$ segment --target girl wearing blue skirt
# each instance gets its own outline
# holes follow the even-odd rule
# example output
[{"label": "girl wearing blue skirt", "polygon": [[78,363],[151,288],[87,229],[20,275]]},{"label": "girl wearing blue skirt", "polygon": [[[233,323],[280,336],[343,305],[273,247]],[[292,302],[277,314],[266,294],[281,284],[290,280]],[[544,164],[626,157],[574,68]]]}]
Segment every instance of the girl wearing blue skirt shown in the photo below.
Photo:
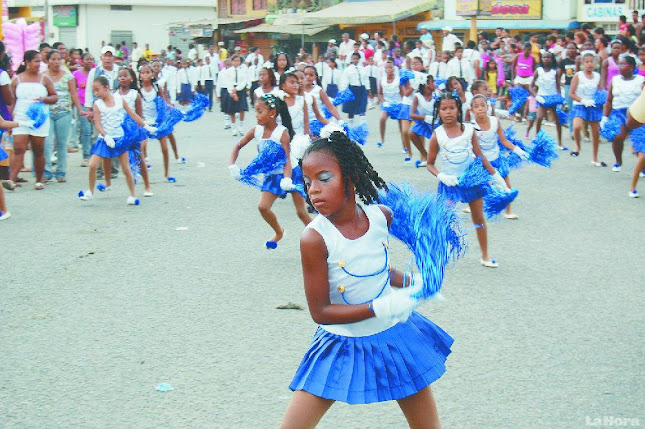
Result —
[{"label": "girl wearing blue skirt", "polygon": [[[294,135],[288,107],[284,101],[280,99],[280,95],[267,94],[258,99],[256,106],[256,117],[258,125],[246,133],[235,146],[231,155],[229,166],[229,172],[233,178],[247,184],[258,187],[261,191],[261,196],[258,206],[261,215],[273,230],[275,234],[265,244],[266,249],[275,249],[284,235],[284,231],[271,207],[278,198],[283,198],[291,191],[298,215],[305,225],[311,220],[305,208],[304,198],[294,190],[299,183],[292,180],[294,172],[290,159],[290,142]],[[259,154],[246,169],[241,169],[235,164],[241,149],[254,139],[258,141]],[[261,183],[255,176],[263,175]],[[278,115],[282,121],[280,126],[277,121]]]},{"label": "girl wearing blue skirt", "polygon": [[348,114],[350,121],[358,114],[364,122],[366,113],[369,85],[369,80],[364,68],[359,66],[360,54],[355,51],[351,57],[351,62],[343,72],[340,87],[341,91],[347,88],[352,92],[355,98],[351,101],[344,103],[342,108],[343,112]]},{"label": "girl wearing blue skirt", "polygon": [[[487,160],[480,147],[472,124],[462,122],[462,108],[460,98],[449,92],[441,95],[435,102],[434,117],[439,119],[439,126],[434,128],[434,132],[430,140],[427,163],[427,169],[439,179],[438,192],[454,203],[460,202],[469,204],[473,224],[478,226],[476,232],[481,251],[480,263],[486,267],[495,268],[499,266],[495,260],[489,257],[487,241],[487,228],[484,214],[482,197],[488,192],[488,185],[469,187],[459,186],[460,177],[474,161],[476,157],[480,157],[484,167],[491,175],[494,186],[506,191],[509,189],[500,174]],[[435,163],[438,156],[441,160],[441,171],[436,168]]]},{"label": "girl wearing blue skirt", "polygon": [[[319,326],[289,387],[295,392],[283,418],[281,428],[314,428],[336,400],[351,404],[362,404],[396,400],[411,427],[440,428],[437,409],[430,386],[445,373],[445,361],[454,340],[439,327],[413,310],[418,304],[417,294],[422,282],[415,282],[413,287],[403,287],[412,283],[409,275],[390,267],[388,251],[389,229],[393,219],[391,209],[378,204],[377,189],[387,189],[385,182],[378,175],[357,144],[351,141],[341,132],[335,131],[327,138],[317,140],[307,149],[301,162],[308,198],[320,214],[303,231],[300,243],[305,291],[311,316]],[[361,198],[363,204],[357,204],[356,195]]]},{"label": "girl wearing blue skirt", "polygon": [[434,79],[432,75],[428,75],[425,83],[419,86],[418,92],[414,95],[410,111],[410,116],[415,122],[410,131],[410,139],[420,153],[420,159],[414,163],[417,168],[427,166],[427,152],[425,148],[425,138],[431,138],[433,130],[433,117],[435,89]]},{"label": "girl wearing blue skirt", "polygon": [[381,113],[379,125],[381,140],[377,143],[377,147],[381,147],[385,140],[386,124],[388,117],[398,122],[400,133],[401,131],[401,124],[398,117],[398,113],[401,107],[402,97],[402,88],[399,84],[399,81],[393,61],[387,60],[384,67],[385,72],[381,80],[379,88],[379,97],[381,104]]},{"label": "girl wearing blue skirt", "polygon": [[410,115],[411,111],[411,106],[414,92],[418,89],[420,85],[426,82],[427,75],[424,73],[423,62],[420,57],[413,57],[410,62],[410,68],[414,75],[413,79],[406,80],[402,85],[402,89],[403,97],[400,111],[398,116],[401,126],[403,149],[407,155],[404,159],[404,163],[411,163],[410,129],[412,124],[412,119]]},{"label": "girl wearing blue skirt", "polygon": [[336,97],[339,91],[338,85],[342,78],[342,72],[337,68],[337,64],[334,58],[329,58],[326,62],[329,67],[329,71],[322,77],[322,83],[325,91],[328,96],[332,98]]},{"label": "girl wearing blue skirt", "polygon": [[99,136],[92,147],[89,165],[89,190],[79,193],[80,200],[87,201],[92,199],[96,183],[96,172],[102,159],[118,157],[131,195],[126,200],[127,205],[139,205],[139,201],[136,197],[134,182],[129,160],[129,151],[135,149],[139,146],[139,139],[126,135],[122,126],[127,114],[137,123],[150,133],[156,132],[156,128],[147,125],[145,121],[131,109],[127,102],[117,93],[112,94],[109,82],[105,76],[100,76],[92,82],[93,95],[97,98],[93,106],[94,123],[97,129]]},{"label": "girl wearing blue skirt", "polygon": [[[488,115],[488,101],[484,95],[478,94],[473,97],[471,104],[471,108],[474,119],[473,124],[479,145],[485,157],[490,163],[499,173],[506,183],[507,187],[511,187],[509,176],[509,169],[505,160],[501,155],[498,141],[506,148],[510,150],[524,160],[528,160],[528,154],[518,146],[511,143],[506,137],[504,133],[500,122],[496,117]],[[516,220],[520,218],[517,215],[512,213],[510,203],[505,210],[505,219]]]},{"label": "girl wearing blue skirt", "polygon": [[592,53],[585,53],[582,58],[582,66],[583,70],[576,73],[572,79],[570,89],[570,96],[573,100],[573,110],[571,114],[573,115],[574,138],[576,143],[576,151],[572,151],[570,155],[575,157],[579,156],[581,149],[581,131],[585,122],[588,122],[591,130],[593,149],[591,165],[599,167],[606,167],[607,165],[603,162],[598,162],[599,130],[599,124],[602,118],[602,108],[595,105],[594,96],[601,84],[600,74],[594,71],[595,65],[595,55]]}]

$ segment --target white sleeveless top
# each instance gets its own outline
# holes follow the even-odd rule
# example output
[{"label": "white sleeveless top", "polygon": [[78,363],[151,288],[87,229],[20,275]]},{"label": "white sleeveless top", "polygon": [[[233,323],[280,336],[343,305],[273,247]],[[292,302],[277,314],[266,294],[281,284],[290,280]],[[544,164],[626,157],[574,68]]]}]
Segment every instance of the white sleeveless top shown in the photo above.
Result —
[{"label": "white sleeveless top", "polygon": [[392,82],[387,82],[387,76],[384,76],[381,80],[381,85],[384,101],[393,104],[399,104],[403,101],[400,93],[400,89],[399,80],[395,74]]},{"label": "white sleeveless top", "polygon": [[464,132],[459,136],[455,138],[448,137],[443,126],[441,126],[435,130],[439,147],[439,156],[442,165],[441,172],[459,177],[475,159],[475,155],[472,149],[472,138],[474,130],[473,126],[468,123],[464,123]]},{"label": "white sleeveless top", "polygon": [[[17,116],[24,115],[28,108],[39,98],[43,98],[48,96],[48,91],[43,83],[44,78],[41,74],[40,82],[22,82],[19,75],[17,78],[16,97],[13,116]],[[49,105],[45,104],[46,108],[49,109]]]},{"label": "white sleeveless top", "polygon": [[[485,131],[481,130],[475,130],[478,140],[479,145],[481,148],[484,155],[488,161],[493,161],[499,158],[500,151],[498,141],[498,132],[499,120],[495,117],[489,117],[490,123],[490,129]],[[477,122],[473,121],[473,125],[475,126]]]},{"label": "white sleeveless top", "polygon": [[[577,72],[578,78],[578,83],[576,89],[575,94],[582,99],[593,99],[598,87],[600,80],[600,75],[594,71],[591,79],[588,79],[585,75],[584,71]],[[583,103],[573,100],[573,105],[580,105]]]},{"label": "white sleeveless top", "polygon": [[[378,205],[360,205],[369,220],[369,230],[362,236],[354,240],[347,239],[341,233],[328,219],[319,214],[306,228],[314,229],[323,237],[328,253],[327,261],[328,267],[329,295],[331,304],[350,305],[365,304],[380,296],[385,296],[391,293],[389,270],[388,240],[389,234],[386,218]],[[351,337],[359,337],[371,335],[381,332],[395,325],[397,320],[384,320],[373,317],[362,321],[344,324],[323,325],[319,327],[333,334]]]},{"label": "white sleeveless top", "polygon": [[[304,95],[308,95],[314,98],[319,108],[319,110],[322,105],[322,101],[321,98],[320,93],[322,89],[321,87],[315,84],[314,84],[311,90],[305,93],[307,94]],[[311,121],[315,119],[317,119],[316,118],[313,112],[313,108],[311,106],[312,103],[309,103],[309,99],[307,100],[309,112],[309,120]]]},{"label": "white sleeveless top", "polygon": [[537,69],[537,78],[534,85],[538,86],[537,96],[549,96],[558,94],[556,86],[556,78],[557,74],[556,70],[552,68],[547,73],[542,66]]},{"label": "white sleeveless top", "polygon": [[123,98],[118,94],[113,94],[114,102],[114,106],[110,107],[106,106],[103,100],[99,99],[95,100],[95,104],[98,108],[100,113],[101,124],[106,134],[115,139],[122,137],[125,134],[122,128],[122,124],[126,114],[125,110],[123,107]]},{"label": "white sleeveless top", "polygon": [[254,90],[254,96],[259,99],[263,97],[265,95],[271,93],[275,90],[275,87],[270,90],[269,92],[265,92],[262,87],[259,87]]},{"label": "white sleeveless top", "polygon": [[318,93],[318,99],[315,98],[317,97],[313,94],[313,90],[312,92],[305,92],[304,97],[306,101],[307,105],[308,115],[308,119],[311,123],[312,120],[318,119],[317,118],[314,112],[313,107],[314,101],[316,102],[318,107],[320,108],[320,97]]},{"label": "white sleeveless top", "polygon": [[304,134],[304,104],[305,100],[303,96],[296,96],[294,105],[288,107],[289,113],[291,117],[292,124],[293,130],[295,134]]},{"label": "white sleeveless top", "polygon": [[634,101],[641,95],[644,78],[642,75],[634,75],[632,80],[625,80],[621,74],[613,77],[611,82],[613,99],[612,106],[613,109],[622,109],[629,108]]},{"label": "white sleeveless top", "polygon": [[135,112],[136,112],[136,101],[138,93],[135,89],[130,89],[128,93],[124,95],[119,92],[119,90],[118,89],[115,93],[122,97],[123,100],[125,100],[129,107]]},{"label": "white sleeveless top", "polygon": [[420,115],[432,115],[434,107],[434,100],[432,97],[430,101],[427,101],[423,95],[419,93],[416,93],[415,96],[417,99],[417,109]]},{"label": "white sleeveless top", "polygon": [[158,94],[153,88],[149,91],[147,91],[142,87],[140,91],[142,98],[142,111],[145,121],[151,123],[155,123],[157,119],[157,110],[155,100]]},{"label": "white sleeveless top", "polygon": [[[258,144],[258,151],[261,152],[266,149],[269,145],[276,144],[282,147],[281,140],[283,133],[288,130],[282,125],[278,125],[267,139],[263,138],[264,130],[264,126],[256,125],[254,133],[254,137]],[[278,168],[267,174],[283,174],[283,168]]]}]

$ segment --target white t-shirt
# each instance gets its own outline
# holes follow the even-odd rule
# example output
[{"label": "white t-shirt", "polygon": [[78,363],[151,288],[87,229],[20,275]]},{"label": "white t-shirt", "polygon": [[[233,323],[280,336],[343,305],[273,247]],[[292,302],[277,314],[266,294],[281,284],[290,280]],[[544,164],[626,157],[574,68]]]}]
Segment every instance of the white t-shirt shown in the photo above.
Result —
[{"label": "white t-shirt", "polygon": [[11,80],[7,72],[6,71],[2,71],[2,73],[0,73],[0,86],[10,85],[11,84]]}]

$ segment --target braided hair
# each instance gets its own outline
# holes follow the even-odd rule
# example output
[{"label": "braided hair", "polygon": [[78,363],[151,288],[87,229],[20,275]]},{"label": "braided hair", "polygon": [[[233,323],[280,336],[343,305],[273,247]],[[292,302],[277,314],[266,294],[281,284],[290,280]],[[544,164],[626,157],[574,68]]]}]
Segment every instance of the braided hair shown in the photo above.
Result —
[{"label": "braided hair", "polygon": [[[314,152],[326,151],[335,157],[341,169],[346,195],[350,194],[350,183],[354,185],[356,193],[365,204],[379,203],[378,189],[388,190],[387,186],[384,180],[380,177],[364,154],[359,145],[351,140],[342,132],[334,130],[328,138],[321,138],[312,143],[306,150],[302,158],[299,162],[301,169],[303,160],[310,154]],[[309,195],[307,193],[307,201],[310,205]]]},{"label": "braided hair", "polygon": [[435,102],[433,112],[433,129],[437,129],[435,124],[438,119],[438,125],[444,124],[439,115],[441,103],[448,100],[454,100],[456,104],[458,112],[457,117],[457,121],[461,126],[462,132],[464,128],[463,124],[462,103],[459,95],[453,92],[445,92],[440,95],[435,97]]},{"label": "braided hair", "polygon": [[267,108],[271,110],[275,110],[280,117],[282,125],[286,128],[288,132],[291,140],[295,134],[293,129],[292,124],[291,118],[288,107],[285,101],[282,100],[271,93],[268,93],[259,98],[258,101],[263,103]]}]

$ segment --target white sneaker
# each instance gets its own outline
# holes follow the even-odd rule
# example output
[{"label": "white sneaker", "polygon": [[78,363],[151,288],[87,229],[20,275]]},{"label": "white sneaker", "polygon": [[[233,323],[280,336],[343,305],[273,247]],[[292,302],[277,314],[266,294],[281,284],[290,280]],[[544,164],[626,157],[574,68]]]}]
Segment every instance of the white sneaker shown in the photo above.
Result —
[{"label": "white sneaker", "polygon": [[614,164],[612,168],[612,171],[615,172],[620,172],[621,170],[621,165],[617,164]]},{"label": "white sneaker", "polygon": [[0,212],[0,221],[8,219],[10,216],[11,218],[11,213],[8,211],[4,213]]},{"label": "white sneaker", "polygon": [[154,195],[152,191],[145,191],[144,193],[144,197],[152,197]]},{"label": "white sneaker", "polygon": [[639,175],[640,179],[641,178],[645,177],[645,172],[640,172]]},{"label": "white sneaker", "polygon": [[592,166],[599,167],[606,167],[607,165],[606,163],[602,162],[596,162],[592,160],[591,163]]},{"label": "white sneaker", "polygon": [[629,197],[632,198],[639,198],[639,195],[636,189],[633,190],[629,192]]},{"label": "white sneaker", "polygon": [[238,135],[237,129],[234,127],[233,126],[233,130],[231,134],[234,137]]},{"label": "white sneaker", "polygon": [[82,191],[79,192],[79,196],[80,200],[84,201],[88,201],[92,199],[93,197],[92,191],[88,190],[84,192]]},{"label": "white sneaker", "polygon": [[186,163],[186,158],[184,157],[179,157],[181,158],[177,158],[176,161],[177,164],[182,164]]},{"label": "white sneaker", "polygon": [[480,259],[480,263],[484,266],[490,268],[495,268],[499,267],[498,263],[494,259],[487,261]]},{"label": "white sneaker", "polygon": [[138,198],[131,196],[129,196],[126,201],[128,205],[140,205],[140,201]]}]

